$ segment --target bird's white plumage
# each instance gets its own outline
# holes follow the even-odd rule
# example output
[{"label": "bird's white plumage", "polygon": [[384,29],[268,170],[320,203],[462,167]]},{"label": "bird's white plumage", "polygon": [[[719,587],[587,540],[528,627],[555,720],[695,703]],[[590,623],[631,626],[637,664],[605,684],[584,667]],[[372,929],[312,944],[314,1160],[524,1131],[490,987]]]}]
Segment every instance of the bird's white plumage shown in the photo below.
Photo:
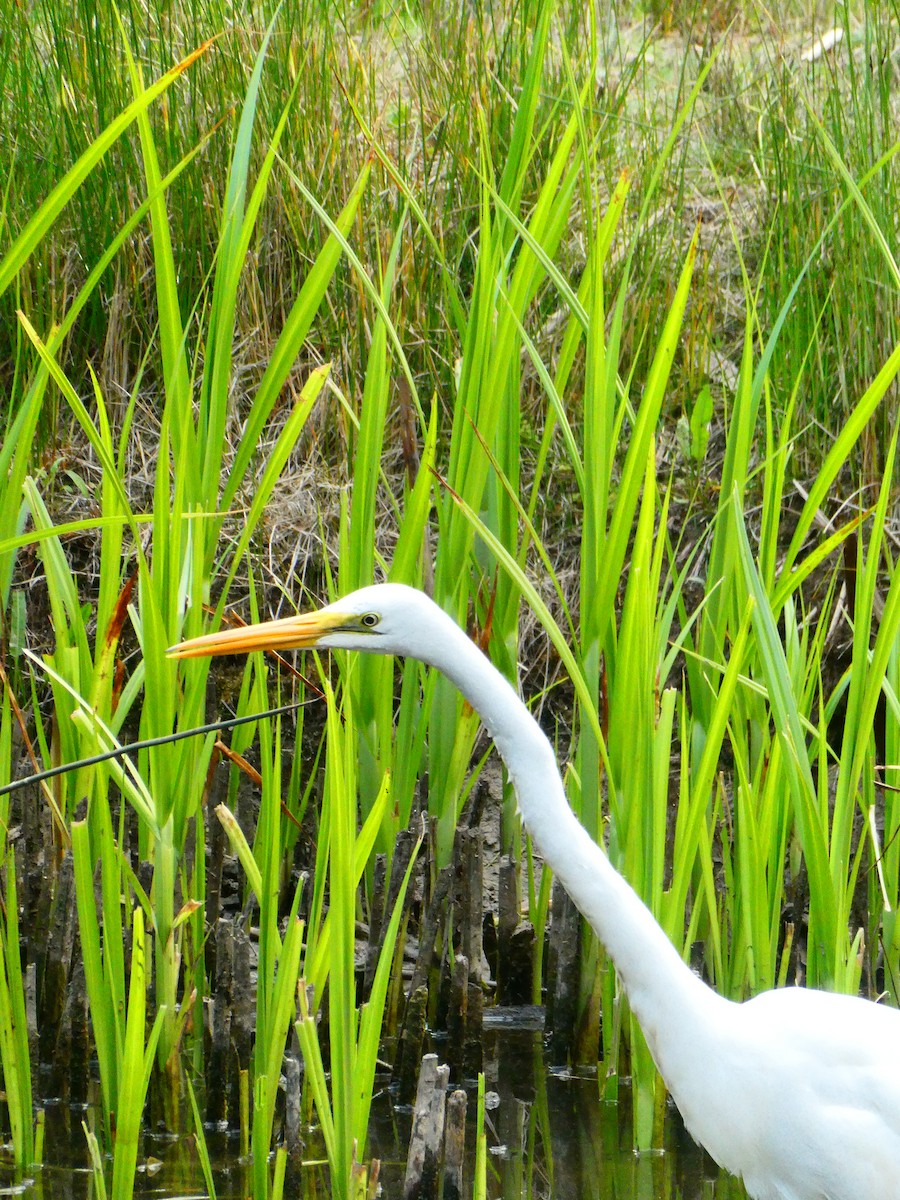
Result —
[{"label": "bird's white plumage", "polygon": [[794,988],[766,992],[742,1004],[725,1000],[705,985],[685,964],[639,897],[617,872],[570,811],[551,746],[512,688],[449,616],[419,591],[397,585],[376,585],[354,593],[325,608],[316,618],[299,618],[304,634],[293,643],[410,656],[430,664],[450,678],[480,715],[505,762],[517,792],[523,819],[537,846],[610,953],[660,1071],[692,1135],[725,1168],[742,1179],[753,1200],[900,1200],[900,1012],[860,998]]}]

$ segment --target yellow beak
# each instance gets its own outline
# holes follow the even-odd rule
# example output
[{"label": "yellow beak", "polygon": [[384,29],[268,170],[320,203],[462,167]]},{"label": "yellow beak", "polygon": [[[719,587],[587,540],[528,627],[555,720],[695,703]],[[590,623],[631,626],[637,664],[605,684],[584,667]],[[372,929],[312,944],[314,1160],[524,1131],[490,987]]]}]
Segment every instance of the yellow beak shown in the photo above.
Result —
[{"label": "yellow beak", "polygon": [[283,650],[315,647],[322,637],[345,624],[348,617],[338,613],[322,611],[317,613],[304,614],[244,627],[223,630],[183,642],[166,650],[169,658],[191,658],[244,653],[260,650]]}]

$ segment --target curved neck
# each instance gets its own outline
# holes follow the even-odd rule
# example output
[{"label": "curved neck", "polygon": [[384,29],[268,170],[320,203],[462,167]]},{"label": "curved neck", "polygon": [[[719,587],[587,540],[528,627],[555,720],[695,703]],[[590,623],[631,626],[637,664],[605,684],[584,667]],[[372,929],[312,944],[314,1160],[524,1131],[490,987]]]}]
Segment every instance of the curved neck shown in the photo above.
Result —
[{"label": "curved neck", "polygon": [[[505,763],[513,783],[524,823],[539,851],[607,949],[656,1060],[665,1076],[666,1042],[673,1039],[682,1047],[687,1029],[707,1019],[711,1008],[728,1004],[704,984],[685,963],[641,899],[615,869],[572,812],[566,798],[553,750],[542,731],[508,682],[448,617],[448,636],[431,660],[457,687],[480,716]],[[682,1035],[668,1032],[681,1027]]]}]

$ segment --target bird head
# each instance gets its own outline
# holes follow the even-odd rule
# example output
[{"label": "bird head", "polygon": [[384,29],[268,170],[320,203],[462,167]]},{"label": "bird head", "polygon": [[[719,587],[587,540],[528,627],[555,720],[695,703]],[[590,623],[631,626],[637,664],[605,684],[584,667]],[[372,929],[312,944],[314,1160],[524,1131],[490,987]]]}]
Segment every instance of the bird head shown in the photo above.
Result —
[{"label": "bird head", "polygon": [[186,641],[169,649],[168,656],[174,658],[190,658],[243,653],[268,649],[281,651],[297,648],[343,649],[385,654],[403,654],[429,661],[435,619],[450,621],[440,609],[422,593],[405,585],[383,584],[363,588],[314,612],[217,632]]}]

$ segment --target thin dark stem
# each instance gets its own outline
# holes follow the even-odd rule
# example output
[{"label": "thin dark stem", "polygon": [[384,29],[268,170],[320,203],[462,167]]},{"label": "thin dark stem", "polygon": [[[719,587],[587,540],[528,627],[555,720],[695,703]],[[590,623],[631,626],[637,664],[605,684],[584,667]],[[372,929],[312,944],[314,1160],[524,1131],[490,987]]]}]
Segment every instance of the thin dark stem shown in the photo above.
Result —
[{"label": "thin dark stem", "polygon": [[0,788],[0,796],[20,789],[24,786],[40,782],[81,767],[94,765],[123,755],[127,753],[178,741],[187,738],[232,728],[264,718],[281,715],[299,708],[310,701],[299,701],[257,713],[228,719],[154,738],[127,744],[93,756],[57,766],[11,782]]}]

